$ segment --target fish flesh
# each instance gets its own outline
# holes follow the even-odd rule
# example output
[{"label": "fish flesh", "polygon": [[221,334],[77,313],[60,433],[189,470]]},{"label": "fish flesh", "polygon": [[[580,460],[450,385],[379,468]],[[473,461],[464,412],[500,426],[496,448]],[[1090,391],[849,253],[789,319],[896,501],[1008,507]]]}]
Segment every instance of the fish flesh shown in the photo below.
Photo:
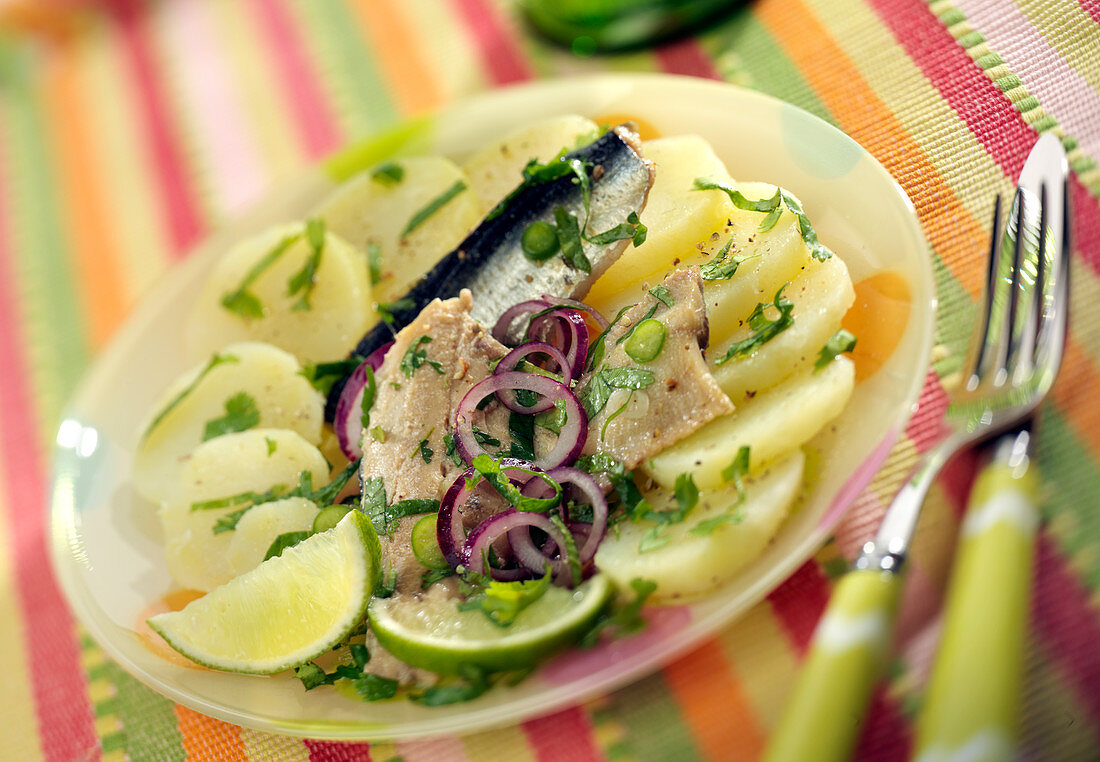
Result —
[{"label": "fish flesh", "polygon": [[[464,288],[473,294],[472,317],[484,326],[492,327],[507,308],[519,302],[548,294],[556,297],[583,298],[592,283],[614,263],[630,241],[630,237],[603,243],[587,240],[627,222],[630,215],[642,213],[654,175],[653,165],[640,154],[640,140],[634,126],[628,123],[613,128],[588,145],[564,156],[563,161],[578,159],[588,177],[587,190],[572,172],[540,184],[523,183],[454,250],[441,259],[406,295],[387,310],[388,320],[375,325],[361,340],[353,353],[365,357],[392,339],[395,333],[410,323],[434,299],[456,298]],[[585,226],[579,243],[590,268],[586,271],[556,256],[540,263],[529,260],[520,245],[524,231],[537,220],[554,225],[561,208]],[[331,420],[345,380],[335,383],[326,406],[326,420]]]}]

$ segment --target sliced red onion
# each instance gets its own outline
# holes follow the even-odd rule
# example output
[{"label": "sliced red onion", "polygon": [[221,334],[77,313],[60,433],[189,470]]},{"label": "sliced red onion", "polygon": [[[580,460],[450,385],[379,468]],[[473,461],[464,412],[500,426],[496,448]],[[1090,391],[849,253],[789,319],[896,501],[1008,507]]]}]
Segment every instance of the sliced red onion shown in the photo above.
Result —
[{"label": "sliced red onion", "polygon": [[609,326],[609,321],[597,310],[584,302],[564,297],[557,297],[547,294],[543,294],[541,298],[549,304],[567,306],[582,312],[592,317],[595,322],[604,330]]},{"label": "sliced red onion", "polygon": [[393,340],[379,347],[364,359],[364,363],[371,367],[373,371],[378,371],[382,364],[386,354],[393,345]]},{"label": "sliced red onion", "polygon": [[514,305],[506,310],[498,320],[491,332],[492,336],[503,344],[511,346],[514,342],[509,341],[513,334],[512,327],[518,319],[525,315],[548,309],[553,304],[543,299],[532,299]]},{"label": "sliced red onion", "polygon": [[[609,515],[609,505],[599,485],[591,475],[579,469],[567,466],[560,466],[549,471],[547,475],[564,487],[572,484],[583,496],[583,501],[592,506],[593,520],[591,525],[571,523],[568,516],[564,517],[572,530],[576,525],[589,527],[584,536],[576,538],[579,559],[582,565],[586,565],[593,559],[597,549],[605,534]],[[563,496],[563,506],[568,504]]]},{"label": "sliced red onion", "polygon": [[[466,535],[460,508],[466,504],[470,495],[483,478],[475,468],[470,467],[458,475],[446,492],[442,500],[437,520],[437,541],[445,558],[453,568],[466,563],[464,548],[466,544]],[[511,458],[503,458],[500,463],[502,474],[514,482],[523,482],[531,478],[531,472],[539,470],[535,465],[522,460]]]},{"label": "sliced red onion", "polygon": [[[562,351],[553,345],[543,342],[527,342],[509,352],[498,364],[494,370],[494,374],[498,375],[512,371],[529,355],[541,353],[547,355],[557,366],[557,370],[560,375],[569,377],[571,370],[571,365],[568,359]],[[508,388],[496,391],[496,397],[505,407],[514,412],[532,414],[544,411],[553,407],[553,400],[546,397],[542,398],[535,406],[529,407],[521,405],[516,398],[514,389]]]},{"label": "sliced red onion", "polygon": [[365,359],[349,377],[338,400],[333,425],[341,449],[346,458],[353,461],[363,455],[361,441],[363,431],[362,418],[362,404],[368,381],[368,373],[372,374],[374,370]]},{"label": "sliced red onion", "polygon": [[528,330],[530,336],[558,345],[569,359],[570,378],[578,378],[583,373],[589,342],[589,334],[588,327],[580,313],[573,309],[563,308],[549,311],[534,318]]},{"label": "sliced red onion", "polygon": [[532,407],[522,408],[523,412],[534,414],[553,408],[556,400],[563,400],[566,413],[566,419],[553,449],[548,453],[535,459],[533,463],[543,469],[550,469],[575,460],[579,455],[586,441],[588,421],[584,410],[577,398],[567,386],[553,379],[541,375],[512,371],[507,371],[489,377],[474,385],[461,400],[456,411],[455,445],[457,451],[466,463],[471,463],[474,457],[486,451],[476,440],[473,431],[474,419],[478,404],[486,397],[502,390],[524,389],[541,395],[542,399]]},{"label": "sliced red onion", "polygon": [[[540,529],[545,532],[556,542],[563,539],[560,532],[545,514],[508,509],[485,520],[472,531],[466,541],[464,551],[466,568],[477,573],[486,573],[485,557],[490,546],[499,538],[507,536],[511,542],[512,536],[530,538],[529,531],[532,527]],[[487,571],[494,579],[507,580],[529,578],[536,573],[540,575],[544,573],[546,564],[561,563],[538,554],[538,559],[533,556],[529,559],[535,564],[535,569],[524,562],[524,568],[499,569],[490,566]]]}]

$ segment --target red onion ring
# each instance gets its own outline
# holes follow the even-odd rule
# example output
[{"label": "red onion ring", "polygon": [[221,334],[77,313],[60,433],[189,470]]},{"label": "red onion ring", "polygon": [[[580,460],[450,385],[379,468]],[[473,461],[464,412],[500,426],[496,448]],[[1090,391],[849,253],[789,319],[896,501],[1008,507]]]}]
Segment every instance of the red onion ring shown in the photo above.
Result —
[{"label": "red onion ring", "polygon": [[569,359],[570,370],[568,375],[572,378],[579,378],[583,372],[589,344],[589,334],[588,327],[580,313],[572,309],[563,308],[549,311],[532,319],[528,331],[529,335],[559,346]]},{"label": "red onion ring", "polygon": [[365,358],[364,363],[370,367],[374,371],[378,371],[382,364],[385,356],[394,343],[393,340],[382,345],[372,352]]},{"label": "red onion ring", "polygon": [[[512,537],[511,533],[515,532],[517,536],[530,538],[529,531],[531,527],[541,529],[556,543],[564,540],[560,532],[545,514],[518,511],[514,509],[508,509],[486,519],[473,530],[466,540],[464,551],[466,568],[477,573],[486,573],[485,555],[491,543],[504,536]],[[539,558],[530,557],[536,568],[524,562],[524,568],[498,569],[490,566],[487,573],[495,579],[511,580],[531,577],[532,573],[540,575],[544,573],[546,565],[553,567],[558,564],[564,564],[564,561],[548,559],[539,554]]]},{"label": "red onion ring", "polygon": [[478,404],[486,397],[501,390],[525,389],[540,395],[544,398],[534,406],[522,410],[528,413],[540,412],[552,408],[556,400],[562,400],[566,410],[566,419],[554,447],[550,452],[535,459],[534,464],[543,469],[550,469],[575,460],[579,455],[586,441],[588,423],[587,416],[578,399],[567,386],[555,380],[544,376],[516,371],[507,371],[489,377],[474,385],[461,400],[456,411],[455,438],[456,450],[466,463],[471,463],[474,457],[486,451],[476,440],[473,431],[473,423]]},{"label": "red onion ring", "polygon": [[506,346],[511,346],[510,337],[513,333],[511,329],[515,322],[525,314],[539,312],[553,305],[544,298],[524,301],[514,305],[506,310],[497,321],[491,332],[492,336]]},{"label": "red onion ring", "polygon": [[[560,349],[552,344],[532,341],[521,345],[511,351],[499,362],[494,370],[494,375],[512,371],[529,355],[541,353],[547,355],[557,366],[558,374],[569,378],[571,371],[570,361]],[[544,396],[535,406],[527,407],[519,404],[513,389],[503,389],[496,392],[497,399],[512,412],[533,414],[553,408],[553,400]]]},{"label": "red onion ring", "polygon": [[543,294],[541,298],[549,304],[570,307],[590,316],[600,326],[601,330],[605,329],[609,326],[609,322],[599,311],[587,304],[581,301],[564,297],[557,297],[547,294]]}]

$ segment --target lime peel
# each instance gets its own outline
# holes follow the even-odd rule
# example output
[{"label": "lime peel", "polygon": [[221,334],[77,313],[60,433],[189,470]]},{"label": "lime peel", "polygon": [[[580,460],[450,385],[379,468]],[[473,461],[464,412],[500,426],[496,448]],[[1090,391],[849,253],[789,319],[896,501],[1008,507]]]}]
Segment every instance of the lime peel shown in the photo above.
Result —
[{"label": "lime peel", "polygon": [[325,653],[348,636],[361,621],[379,578],[381,546],[371,523],[361,512],[352,510],[331,530],[312,536],[188,604],[183,610],[160,614],[149,619],[148,624],[176,650],[198,664],[223,671],[257,674],[272,674],[296,667]]},{"label": "lime peel", "polygon": [[398,658],[412,666],[443,674],[458,674],[468,665],[492,671],[522,669],[533,665],[552,653],[578,641],[612,599],[615,587],[605,575],[597,575],[574,590],[553,587],[519,614],[514,623],[507,627],[495,625],[479,611],[460,611],[457,599],[425,597],[417,601],[402,598],[374,599],[368,609],[369,624],[380,644]]}]

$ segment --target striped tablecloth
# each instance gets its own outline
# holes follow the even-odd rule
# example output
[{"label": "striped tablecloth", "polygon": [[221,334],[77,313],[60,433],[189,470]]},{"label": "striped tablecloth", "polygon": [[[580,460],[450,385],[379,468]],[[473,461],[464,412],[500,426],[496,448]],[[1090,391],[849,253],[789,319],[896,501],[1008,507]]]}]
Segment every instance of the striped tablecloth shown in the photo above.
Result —
[{"label": "striped tablecloth", "polygon": [[[1040,455],[1045,487],[1026,671],[1023,738],[1028,759],[1100,760],[1100,225],[1100,1],[1086,0],[756,0],[693,38],[614,57],[578,58],[531,35],[508,0],[0,0],[0,652],[4,656],[0,757],[15,760],[151,759],[670,760],[755,758],[776,720],[835,575],[866,536],[912,462],[934,439],[978,293],[993,194],[1008,192],[1037,133],[1054,130],[1069,150],[1076,231],[1073,325],[1063,375],[1046,410]],[[49,452],[61,407],[80,376],[147,288],[211,229],[240,212],[297,170],[354,138],[475,92],[524,80],[598,71],[665,71],[726,80],[781,97],[835,124],[877,156],[913,199],[930,243],[941,301],[935,362],[918,412],[885,469],[823,550],[735,625],[659,673],[595,701],[502,730],[436,740],[372,745],[316,742],[260,733],[207,718],[152,693],[108,660],[74,620],[51,575],[43,540]],[[874,701],[857,753],[861,760],[905,760],[937,631],[942,591],[973,462],[963,457],[938,483],[918,536],[892,669]]]}]

